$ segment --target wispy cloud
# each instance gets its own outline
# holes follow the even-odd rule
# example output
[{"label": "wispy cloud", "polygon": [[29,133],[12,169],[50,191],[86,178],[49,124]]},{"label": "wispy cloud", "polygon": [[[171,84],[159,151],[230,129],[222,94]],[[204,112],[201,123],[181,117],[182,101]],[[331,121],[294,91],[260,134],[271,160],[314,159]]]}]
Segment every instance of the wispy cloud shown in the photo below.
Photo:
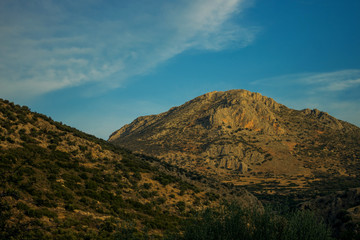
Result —
[{"label": "wispy cloud", "polygon": [[251,5],[251,0],[201,0],[159,1],[154,2],[144,1],[113,1],[112,3],[95,0],[89,1],[60,1],[40,0],[36,1],[4,0],[0,4],[0,96],[6,97],[15,95],[29,97],[68,87],[77,86],[91,82],[98,83],[109,88],[118,87],[125,80],[137,75],[145,74],[167,60],[189,49],[200,49],[218,51],[228,47],[245,47],[253,41],[257,30],[236,24],[231,19]]},{"label": "wispy cloud", "polygon": [[360,70],[356,69],[350,69],[344,70],[331,72],[319,73],[306,73],[292,74],[263,79],[256,81],[251,84],[256,85],[271,85],[275,83],[280,84],[284,86],[292,85],[307,86],[312,86],[313,92],[322,91],[343,91],[356,86],[360,85]]},{"label": "wispy cloud", "polygon": [[321,73],[307,74],[302,76],[298,76],[297,82],[308,85],[316,86],[315,90],[324,91],[343,91],[356,86],[360,84],[360,70],[341,70],[343,71],[338,71],[326,73]]},{"label": "wispy cloud", "polygon": [[321,110],[326,111],[341,119],[360,125],[360,70],[356,69],[348,69],[339,71],[318,73],[305,73],[293,74],[264,79],[253,82],[252,86],[266,94],[275,98],[280,102],[284,104],[298,109],[307,108],[317,108]]}]

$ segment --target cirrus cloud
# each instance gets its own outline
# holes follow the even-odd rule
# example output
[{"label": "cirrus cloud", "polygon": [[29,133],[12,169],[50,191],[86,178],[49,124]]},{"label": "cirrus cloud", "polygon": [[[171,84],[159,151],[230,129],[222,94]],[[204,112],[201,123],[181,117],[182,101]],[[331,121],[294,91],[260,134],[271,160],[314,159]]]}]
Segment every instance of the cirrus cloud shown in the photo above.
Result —
[{"label": "cirrus cloud", "polygon": [[60,1],[40,0],[36,1],[10,0],[5,0],[0,3],[0,95],[5,98],[17,96],[26,98],[36,96],[63,88],[78,86],[90,83],[97,83],[106,88],[115,88],[120,86],[122,82],[134,76],[146,74],[160,64],[190,49],[199,49],[217,51],[230,47],[244,47],[252,42],[257,30],[253,28],[241,26],[232,21],[232,17],[239,14],[252,4],[250,0],[205,0],[156,1],[156,3],[144,0],[140,1],[122,1],[104,2],[95,0],[87,1]]},{"label": "cirrus cloud", "polygon": [[297,109],[310,108],[316,108],[328,112],[338,118],[343,119],[360,126],[360,69],[346,69],[342,70],[329,72],[311,73],[302,73],[285,75],[259,80],[252,83],[253,87],[265,89],[264,93],[275,98],[280,102],[286,105]]}]

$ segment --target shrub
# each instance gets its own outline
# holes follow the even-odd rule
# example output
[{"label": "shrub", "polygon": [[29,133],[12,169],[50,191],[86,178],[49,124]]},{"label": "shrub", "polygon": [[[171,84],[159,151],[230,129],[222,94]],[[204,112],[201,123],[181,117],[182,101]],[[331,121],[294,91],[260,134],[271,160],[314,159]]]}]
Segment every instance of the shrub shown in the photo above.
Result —
[{"label": "shrub", "polygon": [[65,205],[65,210],[70,211],[74,211],[75,208],[73,204],[68,203],[66,204]]},{"label": "shrub", "polygon": [[176,203],[176,206],[180,212],[181,212],[185,211],[186,205],[184,201],[180,201]]},{"label": "shrub", "polygon": [[290,216],[284,232],[284,239],[288,240],[297,239],[317,240],[321,240],[330,239],[330,232],[322,220],[315,216],[313,212],[307,211],[297,211]]},{"label": "shrub", "polygon": [[214,240],[218,239],[227,240],[243,239],[252,240],[301,240],[305,239],[310,240],[331,240],[330,232],[326,225],[316,217],[313,213],[304,211],[304,212],[299,211],[283,216],[278,215],[268,209],[261,213],[255,210],[247,210],[235,205],[229,205],[218,209],[208,209],[202,212],[195,218],[189,221],[187,226],[183,235],[173,236],[169,239],[198,240]]},{"label": "shrub", "polygon": [[162,204],[166,202],[166,198],[162,197],[158,197],[160,198],[155,199],[155,202],[157,205]]},{"label": "shrub", "polygon": [[152,184],[153,183],[144,183],[142,186],[142,188],[149,190],[151,188]]},{"label": "shrub", "polygon": [[26,204],[22,202],[18,202],[16,206],[17,208],[17,209],[25,211],[30,209],[30,207]]},{"label": "shrub", "polygon": [[139,194],[144,198],[150,198],[158,195],[158,192],[156,191],[140,191]]},{"label": "shrub", "polygon": [[86,189],[95,190],[97,190],[98,186],[97,182],[91,180],[87,180],[85,183],[85,185]]},{"label": "shrub", "polygon": [[158,175],[154,176],[153,179],[154,180],[158,181],[159,182],[164,186],[165,186],[171,183],[177,182],[178,178],[177,180],[175,177],[159,172]]}]

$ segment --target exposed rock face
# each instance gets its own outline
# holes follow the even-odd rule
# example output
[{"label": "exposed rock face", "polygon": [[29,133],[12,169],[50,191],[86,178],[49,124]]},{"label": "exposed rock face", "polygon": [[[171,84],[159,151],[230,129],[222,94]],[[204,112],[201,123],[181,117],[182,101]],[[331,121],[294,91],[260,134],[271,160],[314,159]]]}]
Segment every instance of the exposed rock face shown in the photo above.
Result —
[{"label": "exposed rock face", "polygon": [[140,132],[151,126],[154,127],[159,126],[159,122],[163,122],[165,126],[169,127],[177,124],[184,127],[184,131],[189,128],[196,126],[206,129],[215,129],[224,127],[236,129],[239,128],[244,128],[274,133],[283,133],[283,129],[279,128],[274,112],[279,111],[281,105],[275,102],[273,99],[265,97],[258,93],[254,93],[244,90],[233,90],[225,92],[211,92],[196,98],[179,107],[171,108],[168,112],[157,115],[147,116],[138,118],[132,123],[125,126],[111,135],[109,140],[113,141],[119,137],[122,137],[135,132]]},{"label": "exposed rock face", "polygon": [[[137,119],[131,124],[125,126],[111,135],[109,141],[122,145],[129,140],[132,142],[136,134],[136,141],[140,141],[147,145],[156,142],[163,146],[148,146],[154,150],[147,149],[156,155],[168,158],[174,161],[177,157],[173,154],[176,152],[186,158],[181,152],[187,152],[206,159],[218,159],[212,163],[224,168],[234,170],[247,171],[247,163],[252,162],[260,162],[264,160],[264,156],[253,149],[248,149],[245,144],[238,141],[231,143],[222,143],[218,141],[228,140],[223,136],[229,136],[231,131],[252,130],[259,132],[265,132],[271,134],[284,134],[285,131],[278,124],[274,112],[279,111],[281,105],[275,102],[273,99],[265,97],[257,93],[253,93],[243,90],[239,91],[236,90],[227,92],[212,92],[201,96],[179,107],[172,108],[168,112],[155,116],[141,117]],[[175,151],[168,151],[164,149],[165,145],[169,147]],[[161,155],[156,153],[160,151]],[[215,141],[212,143],[208,140]],[[179,151],[175,150],[177,147]]]},{"label": "exposed rock face", "polygon": [[[360,131],[358,127],[337,119],[321,111],[308,109],[300,111],[290,109],[258,93],[254,93],[244,90],[232,90],[224,92],[211,92],[198,97],[178,107],[171,108],[169,111],[156,115],[141,117],[112,134],[108,140],[113,143],[143,153],[149,154],[170,162],[211,175],[226,177],[228,173],[251,174],[272,173],[276,175],[301,176],[310,176],[315,171],[352,173],[354,169],[349,167],[359,163],[360,153]],[[346,158],[348,161],[339,161]]]}]

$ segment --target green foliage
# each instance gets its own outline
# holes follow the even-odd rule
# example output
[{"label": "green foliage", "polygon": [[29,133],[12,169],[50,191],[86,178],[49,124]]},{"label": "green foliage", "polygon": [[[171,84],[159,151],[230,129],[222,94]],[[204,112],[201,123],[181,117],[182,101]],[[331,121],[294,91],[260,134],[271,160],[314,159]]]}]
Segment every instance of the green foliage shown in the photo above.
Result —
[{"label": "green foliage", "polygon": [[56,196],[63,199],[63,200],[68,201],[72,200],[74,197],[72,191],[71,191],[67,188],[58,183],[53,183],[52,182],[51,187],[54,192],[55,196]]},{"label": "green foliage", "polygon": [[85,185],[86,189],[95,190],[97,190],[98,186],[98,183],[95,181],[91,180],[87,180],[86,182],[85,180]]},{"label": "green foliage", "polygon": [[162,204],[166,202],[166,198],[162,197],[158,197],[160,198],[155,199],[155,204]]},{"label": "green foliage", "polygon": [[49,208],[53,207],[57,207],[57,204],[53,201],[49,200],[49,199],[42,196],[40,197],[34,197],[35,206],[36,205],[38,206],[51,207]]},{"label": "green foliage", "polygon": [[313,240],[330,239],[330,232],[327,228],[325,224],[317,217],[316,217],[314,213],[307,211],[297,211],[289,216],[287,224],[285,228],[285,236],[283,239],[289,240],[296,239],[304,239]]},{"label": "green foliage", "polygon": [[330,232],[326,225],[313,214],[309,212],[294,212],[285,216],[281,216],[268,209],[263,212],[256,210],[247,210],[235,205],[230,205],[217,209],[208,209],[199,214],[197,218],[189,220],[188,224],[184,233],[180,235],[169,237],[169,239],[196,240],[216,240],[220,239],[225,240],[245,239],[250,240],[301,240],[305,239],[310,240],[331,240]]},{"label": "green foliage", "polygon": [[129,240],[136,240],[149,239],[145,235],[141,233],[134,227],[122,227],[121,229],[120,227],[114,235],[114,239]]},{"label": "green foliage", "polygon": [[185,211],[186,205],[184,201],[180,201],[176,203],[176,206],[180,212],[181,212]]},{"label": "green foliage", "polygon": [[207,196],[209,201],[214,201],[218,199],[219,199],[220,196],[219,195],[212,192],[207,192],[206,195]]},{"label": "green foliage", "polygon": [[151,198],[158,195],[158,192],[156,191],[139,191],[139,194],[144,198]]},{"label": "green foliage", "polygon": [[142,188],[149,190],[151,188],[152,184],[150,183],[144,183],[142,186]]},{"label": "green foliage", "polygon": [[178,181],[178,179],[170,175],[169,175],[159,172],[158,174],[153,177],[153,179],[161,183],[161,184],[165,186],[169,184],[174,183]]},{"label": "green foliage", "polygon": [[149,163],[142,159],[137,157],[129,152],[124,152],[123,157],[123,158],[120,163],[116,165],[116,168],[123,171],[127,171],[136,173],[139,172],[148,172],[153,169],[152,168]]}]

